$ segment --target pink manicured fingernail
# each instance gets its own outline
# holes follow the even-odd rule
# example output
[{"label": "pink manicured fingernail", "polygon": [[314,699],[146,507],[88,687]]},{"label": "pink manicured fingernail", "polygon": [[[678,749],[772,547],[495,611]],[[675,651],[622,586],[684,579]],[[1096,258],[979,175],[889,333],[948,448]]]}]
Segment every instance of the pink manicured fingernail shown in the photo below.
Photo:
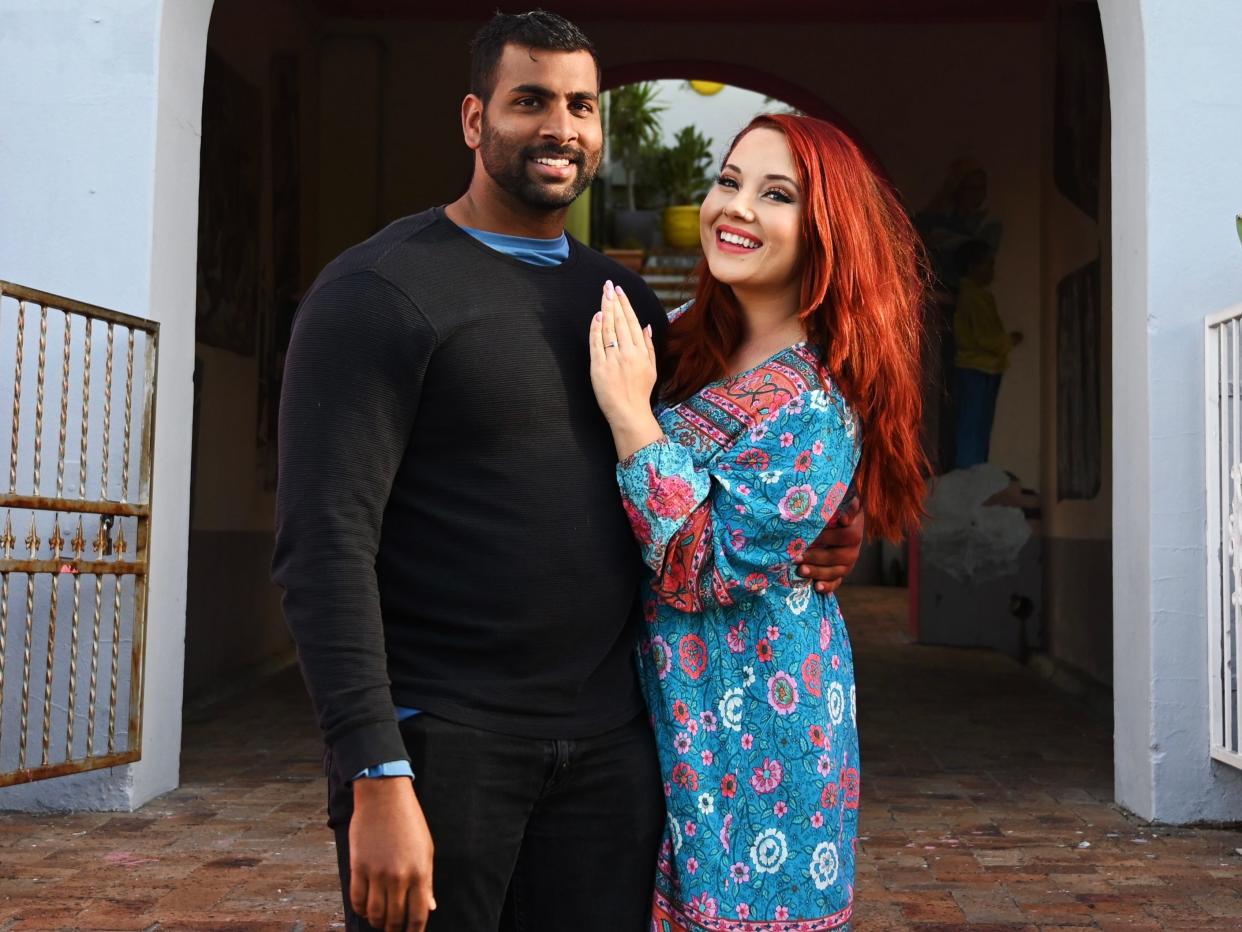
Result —
[{"label": "pink manicured fingernail", "polygon": [[605,294],[607,297],[612,298],[614,291],[614,286],[612,280],[607,280],[604,287]]},{"label": "pink manicured fingernail", "polygon": [[625,294],[620,285],[616,286],[616,291],[621,294],[623,295]]},{"label": "pink manicured fingernail", "polygon": [[596,312],[593,319],[597,322],[601,321],[603,316],[602,312]]}]

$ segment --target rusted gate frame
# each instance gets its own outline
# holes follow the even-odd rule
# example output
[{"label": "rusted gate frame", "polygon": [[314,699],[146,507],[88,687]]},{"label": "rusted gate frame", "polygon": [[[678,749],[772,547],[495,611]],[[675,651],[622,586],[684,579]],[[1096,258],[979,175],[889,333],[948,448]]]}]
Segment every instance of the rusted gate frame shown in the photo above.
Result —
[{"label": "rusted gate frame", "polygon": [[[9,579],[12,572],[26,575],[26,642],[23,660],[22,707],[19,766],[15,771],[0,772],[0,787],[133,762],[141,757],[143,687],[144,683],[151,490],[159,323],[8,282],[0,281],[0,297],[18,300],[19,323],[23,321],[26,303],[39,307],[40,322],[34,466],[35,490],[39,490],[41,459],[47,317],[48,309],[65,314],[63,373],[57,470],[57,496],[16,494],[16,483],[20,421],[20,387],[24,331],[19,325],[9,492],[0,492],[0,509],[30,509],[32,526],[26,540],[29,558],[12,558],[16,542],[8,516],[0,541],[0,727],[3,723],[4,640],[9,610]],[[88,732],[85,757],[49,763],[50,713],[60,575],[68,573],[73,577],[73,605],[66,757],[73,755],[81,575],[92,575],[95,580]],[[42,728],[42,765],[26,768],[27,726],[31,638],[34,629],[33,596],[35,575],[51,575],[51,589]],[[89,421],[91,322],[100,321],[108,326],[100,499],[85,498]],[[82,431],[78,498],[63,497],[71,339],[70,314],[85,318]],[[120,501],[106,499],[109,468],[114,327],[128,329],[122,487]],[[112,662],[107,754],[95,754],[95,711],[104,576],[113,576]],[[134,577],[128,720],[125,750],[116,751],[115,721],[121,626],[121,585],[126,575]],[[97,558],[113,547],[107,517],[138,519],[133,560],[82,560],[87,543],[82,530],[83,515],[99,515],[102,523],[93,543]],[[145,333],[143,400],[139,464],[138,503],[127,502],[133,410],[134,333]],[[34,512],[53,512],[52,559],[35,558],[40,545]],[[78,517],[77,531],[69,543],[74,557],[61,556],[65,544],[59,525],[59,513]],[[124,527],[117,532],[118,558],[125,555]]]}]

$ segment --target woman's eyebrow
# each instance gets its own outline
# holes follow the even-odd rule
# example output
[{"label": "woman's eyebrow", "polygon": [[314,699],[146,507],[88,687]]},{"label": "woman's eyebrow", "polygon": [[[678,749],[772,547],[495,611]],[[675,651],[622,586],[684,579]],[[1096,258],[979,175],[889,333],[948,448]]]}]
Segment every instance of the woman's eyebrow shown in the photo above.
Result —
[{"label": "woman's eyebrow", "polygon": [[[800,190],[800,187],[795,179],[782,174],[768,174],[764,176],[764,180],[772,180],[785,181],[792,185],[795,189]],[[724,168],[732,171],[740,175],[744,174],[739,167],[732,163],[725,163]]]}]

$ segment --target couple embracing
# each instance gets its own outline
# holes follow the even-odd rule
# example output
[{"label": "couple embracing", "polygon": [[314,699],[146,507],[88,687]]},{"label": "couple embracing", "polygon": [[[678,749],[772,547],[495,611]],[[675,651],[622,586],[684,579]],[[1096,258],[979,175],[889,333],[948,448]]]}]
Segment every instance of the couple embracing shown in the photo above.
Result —
[{"label": "couple embracing", "polygon": [[461,126],[476,163],[468,191],[456,202],[399,220],[328,264],[306,296],[294,326],[282,395],[275,577],[328,748],[329,800],[348,928],[442,932],[758,930],[788,932],[847,928],[852,913],[859,774],[852,653],[833,590],[858,558],[861,499],[872,534],[897,537],[917,518],[921,496],[919,263],[915,236],[896,198],[840,130],[806,116],[760,115],[735,138],[700,209],[704,262],[695,299],[667,317],[645,282],[564,234],[565,211],[596,175],[602,152],[598,59],[587,37],[559,15],[497,15],[476,35]]}]

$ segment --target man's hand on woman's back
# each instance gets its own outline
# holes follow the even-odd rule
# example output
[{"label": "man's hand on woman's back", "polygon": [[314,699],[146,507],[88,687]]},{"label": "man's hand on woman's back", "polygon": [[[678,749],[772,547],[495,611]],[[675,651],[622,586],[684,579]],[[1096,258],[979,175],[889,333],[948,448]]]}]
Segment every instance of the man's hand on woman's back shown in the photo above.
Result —
[{"label": "man's hand on woman's back", "polygon": [[842,509],[834,517],[807,549],[800,563],[798,574],[814,582],[816,591],[826,594],[835,592],[858,560],[865,531],[865,522],[860,498],[855,497]]}]

